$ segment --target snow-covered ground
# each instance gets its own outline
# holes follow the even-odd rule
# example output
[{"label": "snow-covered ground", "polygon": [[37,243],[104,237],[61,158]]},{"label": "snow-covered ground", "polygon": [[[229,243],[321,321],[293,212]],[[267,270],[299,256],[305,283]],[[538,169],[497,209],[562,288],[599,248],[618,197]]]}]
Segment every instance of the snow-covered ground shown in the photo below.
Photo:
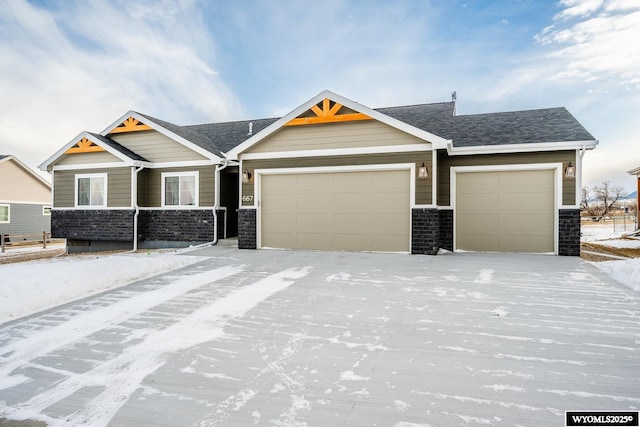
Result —
[{"label": "snow-covered ground", "polygon": [[[582,241],[594,243],[615,248],[621,248],[640,249],[640,239],[628,239],[622,238],[629,232],[625,231],[616,230],[612,222],[606,223],[591,223],[587,222],[582,224]],[[611,261],[592,263],[610,276],[610,277],[633,290],[640,292],[640,258],[635,259]]]},{"label": "snow-covered ground", "polygon": [[[185,266],[204,259],[196,256],[177,256],[173,253],[147,252],[148,253],[107,255],[83,255],[69,256],[37,261],[0,265],[0,324],[36,312],[97,293],[127,284],[133,281]],[[14,249],[24,252],[33,252],[38,250],[33,248]]]},{"label": "snow-covered ground", "polygon": [[[605,274],[576,258],[509,254],[444,254],[437,257],[354,253],[287,251],[241,251],[231,248],[211,248],[191,253],[208,257],[202,261],[0,327],[0,418],[41,420],[50,426],[105,425],[222,426],[266,425],[299,427],[317,425],[367,426],[486,425],[497,426],[562,425],[566,409],[636,410],[640,406],[638,364],[640,325],[637,318],[640,295],[612,282]],[[133,263],[146,257],[137,255],[127,261]]]}]

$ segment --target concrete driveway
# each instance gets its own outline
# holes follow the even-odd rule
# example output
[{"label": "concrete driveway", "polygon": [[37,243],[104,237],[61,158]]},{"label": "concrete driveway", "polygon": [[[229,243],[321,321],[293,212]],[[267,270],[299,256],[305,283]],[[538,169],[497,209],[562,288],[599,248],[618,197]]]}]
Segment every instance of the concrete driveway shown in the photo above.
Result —
[{"label": "concrete driveway", "polygon": [[442,426],[465,425],[525,426],[564,425],[564,410],[637,410],[640,404],[640,297],[576,258],[506,254],[445,254],[434,257],[382,254],[288,251],[240,251],[227,247],[214,247],[190,253],[209,257],[203,262],[0,327],[0,418],[41,420],[49,425],[179,426]]}]

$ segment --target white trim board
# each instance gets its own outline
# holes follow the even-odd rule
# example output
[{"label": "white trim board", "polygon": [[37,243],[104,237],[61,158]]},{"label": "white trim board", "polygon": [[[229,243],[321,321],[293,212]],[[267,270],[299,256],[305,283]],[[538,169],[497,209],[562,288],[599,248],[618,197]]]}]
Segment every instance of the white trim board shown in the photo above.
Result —
[{"label": "white trim board", "polygon": [[415,200],[415,163],[398,163],[394,164],[364,165],[313,167],[279,168],[261,169],[254,169],[254,202],[253,206],[240,206],[239,209],[257,209],[256,216],[256,249],[262,249],[261,234],[261,211],[260,207],[261,203],[261,180],[263,175],[286,175],[301,174],[324,173],[346,173],[355,172],[405,170],[409,172],[409,228],[408,232],[409,240],[409,245],[408,252],[411,253],[412,243],[412,222],[411,218],[412,210],[416,207]]},{"label": "white trim board", "polygon": [[455,213],[456,209],[456,191],[457,187],[456,180],[456,174],[461,173],[486,172],[532,171],[537,170],[550,170],[554,171],[554,248],[554,254],[558,255],[559,249],[559,240],[558,236],[559,226],[559,216],[558,212],[562,205],[562,179],[563,163],[540,163],[538,164],[522,164],[500,165],[478,166],[452,166],[450,172],[450,208],[454,210],[453,221],[453,250],[457,251],[456,242],[456,236],[457,222]]},{"label": "white trim board", "polygon": [[279,152],[251,153],[241,154],[241,159],[246,160],[271,159],[292,158],[319,157],[379,154],[407,153],[412,152],[428,152],[433,151],[433,146],[429,143],[423,144],[412,144],[392,146],[359,147],[355,148],[326,149],[310,150],[283,151]]}]

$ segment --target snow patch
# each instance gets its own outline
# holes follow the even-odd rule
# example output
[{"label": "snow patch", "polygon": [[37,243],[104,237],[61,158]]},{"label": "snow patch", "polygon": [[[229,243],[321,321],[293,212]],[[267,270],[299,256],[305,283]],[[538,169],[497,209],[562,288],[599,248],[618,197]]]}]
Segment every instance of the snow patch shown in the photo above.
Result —
[{"label": "snow patch", "polygon": [[640,258],[617,261],[609,261],[597,263],[591,263],[594,265],[618,282],[627,287],[637,292],[640,292]]},{"label": "snow patch", "polygon": [[274,394],[284,390],[287,388],[284,385],[279,382],[277,383],[275,383],[270,391],[270,393]]},{"label": "snow patch", "polygon": [[516,386],[501,384],[495,384],[491,385],[486,385],[482,387],[485,388],[491,389],[497,392],[509,391],[522,392],[520,393],[525,392],[525,389]]},{"label": "snow patch", "polygon": [[507,308],[503,306],[499,306],[492,310],[492,313],[497,317],[506,317],[510,314]]},{"label": "snow patch", "polygon": [[107,256],[77,256],[3,265],[3,277],[12,280],[4,280],[0,289],[0,324],[21,317],[114,288],[120,287],[134,281],[179,268],[204,260],[204,257],[177,255],[173,253],[150,253],[149,255],[137,254],[122,254]]},{"label": "snow patch", "polygon": [[393,401],[395,409],[398,411],[403,412],[410,408],[412,406],[411,405],[401,400],[395,400]]},{"label": "snow patch", "polygon": [[477,277],[474,281],[474,283],[485,284],[491,283],[493,278],[494,270],[492,269],[482,269]]},{"label": "snow patch", "polygon": [[347,370],[349,371],[345,371],[341,372],[340,376],[340,380],[343,381],[360,381],[367,380],[370,378],[368,377],[364,377],[356,374],[351,370]]}]

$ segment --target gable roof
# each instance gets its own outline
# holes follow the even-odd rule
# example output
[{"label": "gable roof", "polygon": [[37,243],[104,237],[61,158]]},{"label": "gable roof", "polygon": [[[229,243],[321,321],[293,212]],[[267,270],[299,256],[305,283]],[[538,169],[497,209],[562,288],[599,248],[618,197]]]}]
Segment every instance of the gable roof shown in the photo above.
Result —
[{"label": "gable roof", "polygon": [[36,172],[26,165],[13,155],[0,155],[0,163],[3,163],[7,161],[13,161],[26,172],[50,189],[51,189],[51,184]]},{"label": "gable roof", "polygon": [[198,153],[214,161],[221,160],[222,154],[216,145],[206,136],[200,133],[193,132],[184,127],[143,114],[131,110],[122,116],[99,134],[107,137],[113,130],[121,125],[126,120],[131,117],[142,122],[154,130]]},{"label": "gable roof", "polygon": [[41,164],[38,166],[42,170],[47,170],[49,166],[61,157],[68,149],[72,147],[84,138],[103,148],[108,152],[122,160],[126,165],[136,165],[140,163],[148,163],[148,161],[141,156],[128,149],[115,141],[105,136],[89,132],[83,131]]},{"label": "gable roof", "polygon": [[628,171],[629,174],[634,175],[639,175],[640,177],[640,167],[633,169]]},{"label": "gable roof", "polygon": [[[215,141],[217,147],[223,152],[227,152],[245,141],[252,136],[260,132],[280,118],[268,118],[266,119],[260,119],[208,124],[192,125],[183,127],[193,132],[207,136],[210,140]],[[249,133],[250,124],[253,132]]]},{"label": "gable roof", "polygon": [[259,133],[252,136],[227,152],[226,155],[232,160],[236,160],[238,155],[252,146],[258,143],[285,125],[325,99],[325,98],[338,103],[358,113],[361,113],[372,118],[423,140],[431,142],[435,146],[439,148],[444,148],[449,141],[442,137],[423,129],[418,128],[400,120],[367,107],[327,90],[325,90],[309,100],[281,118],[276,120]]}]

